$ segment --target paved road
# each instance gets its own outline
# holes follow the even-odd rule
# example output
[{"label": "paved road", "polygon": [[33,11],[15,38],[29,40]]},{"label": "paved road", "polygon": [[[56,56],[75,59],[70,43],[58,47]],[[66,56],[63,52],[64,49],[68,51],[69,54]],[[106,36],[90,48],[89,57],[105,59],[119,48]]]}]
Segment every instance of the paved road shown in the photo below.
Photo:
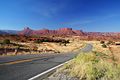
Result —
[{"label": "paved road", "polygon": [[87,44],[85,48],[81,49],[82,52],[90,52],[91,51],[93,47],[92,44]]},{"label": "paved road", "polygon": [[[75,57],[77,54],[73,52],[69,53],[61,54],[43,54],[31,55],[33,54],[29,55],[24,55],[4,57],[0,57],[0,80],[26,80],[34,76],[47,70],[66,61],[67,61]],[[91,51],[92,48],[91,47],[89,43],[85,48],[82,49],[82,51]]]}]

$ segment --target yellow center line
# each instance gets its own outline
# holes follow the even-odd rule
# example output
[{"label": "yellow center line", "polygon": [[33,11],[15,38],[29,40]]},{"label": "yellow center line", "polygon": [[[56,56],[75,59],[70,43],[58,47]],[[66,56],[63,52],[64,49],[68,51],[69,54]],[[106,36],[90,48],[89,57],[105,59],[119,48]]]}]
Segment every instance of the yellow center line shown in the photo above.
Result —
[{"label": "yellow center line", "polygon": [[[21,63],[25,62],[29,62],[37,59],[40,59],[40,56],[39,58],[37,57],[38,58],[33,58],[20,60],[13,61],[0,64],[0,66],[5,65],[9,65]],[[44,56],[44,58],[45,58],[45,57]]]}]

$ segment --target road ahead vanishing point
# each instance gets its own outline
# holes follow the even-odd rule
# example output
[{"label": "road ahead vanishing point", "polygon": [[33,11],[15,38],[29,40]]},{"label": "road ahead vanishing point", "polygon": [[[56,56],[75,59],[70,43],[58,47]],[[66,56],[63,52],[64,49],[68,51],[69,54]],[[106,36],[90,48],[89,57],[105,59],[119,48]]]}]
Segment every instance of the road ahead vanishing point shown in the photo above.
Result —
[{"label": "road ahead vanishing point", "polygon": [[[58,54],[54,53],[50,54],[51,53],[47,54],[36,54],[24,55],[12,56],[0,57],[0,80],[27,80],[34,76],[36,76],[36,75],[41,73],[51,68],[56,66],[69,60],[73,58],[78,54],[74,52],[70,52],[72,53]],[[89,45],[85,45],[87,46],[80,51],[82,51],[87,52],[92,50],[92,46],[91,44],[87,44]]]}]

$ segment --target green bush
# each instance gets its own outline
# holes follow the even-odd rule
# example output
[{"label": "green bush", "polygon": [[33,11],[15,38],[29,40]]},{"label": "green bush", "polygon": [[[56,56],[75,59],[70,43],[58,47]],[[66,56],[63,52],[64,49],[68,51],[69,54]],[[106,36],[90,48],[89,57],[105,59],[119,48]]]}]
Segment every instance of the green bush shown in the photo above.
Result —
[{"label": "green bush", "polygon": [[10,44],[10,40],[9,39],[5,39],[3,42],[3,44]]},{"label": "green bush", "polygon": [[48,39],[44,39],[44,42],[49,42],[49,40]]},{"label": "green bush", "polygon": [[102,44],[103,49],[104,48],[106,48],[108,47],[104,44]]},{"label": "green bush", "polygon": [[37,40],[35,40],[34,43],[41,43],[43,41]]}]

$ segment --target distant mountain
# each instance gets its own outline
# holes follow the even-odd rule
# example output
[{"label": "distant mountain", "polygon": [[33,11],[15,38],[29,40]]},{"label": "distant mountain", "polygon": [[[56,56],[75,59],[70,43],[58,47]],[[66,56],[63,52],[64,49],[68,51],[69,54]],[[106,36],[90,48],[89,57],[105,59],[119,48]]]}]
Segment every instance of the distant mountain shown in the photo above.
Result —
[{"label": "distant mountain", "polygon": [[80,30],[72,30],[72,28],[61,28],[57,30],[51,30],[45,29],[37,30],[33,30],[28,27],[27,28],[23,28],[25,29],[21,31],[17,34],[24,35],[61,35],[59,36],[63,35],[67,36],[68,35],[84,35],[84,33]]},{"label": "distant mountain", "polygon": [[0,30],[0,34],[8,34],[8,33]]},{"label": "distant mountain", "polygon": [[33,36],[78,36],[81,38],[79,39],[88,40],[119,40],[120,38],[120,32],[84,32],[81,30],[74,30],[71,28],[62,28],[55,30],[43,29],[37,30],[33,30],[28,27],[24,28],[22,31],[8,30],[0,30],[0,34],[16,34],[20,35]]},{"label": "distant mountain", "polygon": [[9,34],[16,34],[20,31],[14,30],[0,30],[0,31],[5,32]]},{"label": "distant mountain", "polygon": [[21,35],[22,37],[22,35],[25,36],[23,35],[30,36],[60,36],[64,37],[69,36],[75,36],[75,38],[78,38],[82,40],[100,40],[98,41],[103,40],[113,41],[112,40],[116,41],[120,41],[120,32],[84,32],[81,30],[74,30],[71,28],[62,28],[55,30],[43,29],[37,30],[33,30],[28,27],[24,28],[22,31],[8,30],[0,30],[0,34],[19,34],[17,36]]},{"label": "distant mountain", "polygon": [[106,40],[111,41],[113,40],[116,41],[114,40],[119,41],[120,39],[120,32],[84,32],[81,30],[74,30],[71,28],[62,28],[55,30],[44,29],[38,30],[33,30],[28,27],[27,28],[23,28],[25,29],[21,31],[17,34],[21,35],[25,35],[29,36],[33,35],[48,36],[77,36],[82,40]]},{"label": "distant mountain", "polygon": [[120,32],[83,32],[88,36],[120,36]]},{"label": "distant mountain", "polygon": [[120,36],[120,32],[84,32],[81,30],[74,30],[71,28],[62,28],[55,30],[44,29],[38,30],[33,30],[28,27],[27,28],[23,28],[25,29],[21,31],[17,34],[24,35],[30,35],[28,36],[33,35],[61,35],[59,36],[63,35],[64,36],[71,35],[75,36],[73,35],[78,36],[92,36],[94,37],[97,36],[95,37],[100,36],[118,36],[116,37]]},{"label": "distant mountain", "polygon": [[18,33],[18,34],[23,35],[31,35],[33,31],[33,29],[32,31],[29,27],[25,27],[27,28],[23,28],[25,29],[19,32]]}]

